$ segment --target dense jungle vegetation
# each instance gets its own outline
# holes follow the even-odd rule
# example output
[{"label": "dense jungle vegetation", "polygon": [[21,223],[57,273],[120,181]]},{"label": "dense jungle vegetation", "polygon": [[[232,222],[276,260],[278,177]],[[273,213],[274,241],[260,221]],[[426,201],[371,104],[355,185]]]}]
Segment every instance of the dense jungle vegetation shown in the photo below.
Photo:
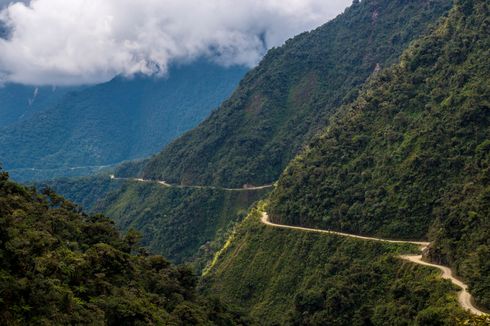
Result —
[{"label": "dense jungle vegetation", "polygon": [[169,325],[242,325],[246,322],[240,315],[230,311],[216,299],[207,299],[197,294],[195,287],[197,279],[188,268],[172,266],[164,257],[149,255],[137,245],[138,235],[132,231],[122,238],[111,221],[100,215],[87,216],[77,207],[49,190],[40,193],[9,181],[7,173],[0,171],[0,255],[2,262],[0,266],[0,325],[146,325],[150,324]]},{"label": "dense jungle vegetation", "polygon": [[449,9],[452,1],[446,0],[367,0],[356,2],[340,16],[314,31],[302,34],[288,41],[284,46],[271,50],[256,69],[247,74],[234,94],[203,123],[168,146],[144,167],[141,175],[174,183],[214,185],[237,187],[247,184],[266,184],[276,181],[283,169],[311,136],[324,127],[328,116],[341,104],[355,99],[359,88],[372,73],[380,67],[388,66],[396,61],[403,49]]},{"label": "dense jungle vegetation", "polygon": [[284,172],[272,196],[270,213],[273,220],[288,224],[302,225],[396,238],[415,239],[427,238],[429,229],[430,240],[436,240],[430,257],[453,267],[469,282],[471,290],[480,304],[490,308],[490,190],[489,186],[490,140],[490,14],[488,1],[478,0],[458,0],[448,18],[444,18],[430,35],[422,37],[404,53],[399,64],[374,76],[354,103],[341,109],[331,121],[326,131],[314,140],[310,145]]}]

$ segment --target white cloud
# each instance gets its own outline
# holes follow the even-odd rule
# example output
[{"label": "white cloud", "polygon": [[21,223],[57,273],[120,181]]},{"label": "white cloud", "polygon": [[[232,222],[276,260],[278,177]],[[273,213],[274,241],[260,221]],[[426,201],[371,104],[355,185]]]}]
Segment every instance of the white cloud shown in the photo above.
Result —
[{"label": "white cloud", "polygon": [[[18,2],[10,5],[0,13],[0,19],[11,28],[9,40],[0,39],[0,73],[8,81],[29,84],[56,84],[61,85],[102,82],[118,74],[130,75],[135,73],[152,74],[165,73],[168,64],[175,61],[189,60],[201,56],[207,56],[226,65],[237,64],[255,65],[264,53],[264,41],[267,48],[280,45],[289,37],[322,24],[342,11],[352,0],[125,0],[33,0],[26,4]],[[0,0],[0,7],[12,1]]]}]

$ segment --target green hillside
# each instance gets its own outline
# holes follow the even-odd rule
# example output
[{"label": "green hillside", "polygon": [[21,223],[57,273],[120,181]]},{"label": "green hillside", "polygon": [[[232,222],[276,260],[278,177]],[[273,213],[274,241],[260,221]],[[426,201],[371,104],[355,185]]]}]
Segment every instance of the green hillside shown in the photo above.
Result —
[{"label": "green hillside", "polygon": [[136,245],[137,235],[133,232],[122,238],[115,229],[112,222],[100,215],[90,216],[83,213],[77,207],[50,191],[40,194],[9,181],[6,173],[0,172],[0,255],[2,262],[0,269],[0,324],[5,325],[226,325],[244,325],[243,318],[227,309],[215,299],[211,300],[199,296],[195,290],[196,279],[187,268],[175,267],[162,257],[143,253],[133,254],[139,250]]},{"label": "green hillside", "polygon": [[163,179],[174,183],[215,185],[239,187],[245,184],[266,184],[276,181],[283,169],[313,134],[323,128],[327,118],[340,105],[356,98],[357,90],[378,67],[385,67],[395,62],[404,48],[449,9],[451,0],[390,0],[366,0],[361,2],[357,1],[340,16],[314,31],[302,34],[287,42],[284,46],[271,50],[260,64],[243,79],[237,91],[203,123],[168,146],[147,164],[141,173],[145,178]]},{"label": "green hillside", "polygon": [[326,131],[314,140],[306,150],[286,169],[272,195],[270,212],[273,220],[288,224],[332,229],[361,234],[372,234],[389,238],[422,239],[427,237],[436,241],[430,254],[432,258],[452,267],[469,282],[471,290],[480,304],[490,308],[490,189],[489,185],[490,147],[490,10],[488,0],[461,0],[431,34],[420,39],[405,52],[399,64],[378,74],[366,85],[359,98],[351,105],[343,107],[330,122]]},{"label": "green hillside", "polygon": [[[282,48],[273,50],[259,67],[246,76],[233,96],[204,123],[172,144],[150,161],[126,164],[118,170],[118,175],[134,176],[141,167],[151,172],[150,176],[172,182],[172,177],[166,173],[159,175],[161,159],[188,166],[197,173],[188,179],[175,179],[176,184],[180,182],[205,185],[219,184],[238,187],[247,182],[262,184],[275,179],[287,162],[316,129],[324,126],[326,117],[341,100],[334,100],[333,94],[340,98],[354,98],[358,88],[374,70],[377,62],[383,65],[393,62],[412,39],[420,35],[427,26],[448,9],[450,1],[367,1],[355,5],[333,21],[313,32],[304,34],[290,41]],[[230,230],[224,226],[243,217],[239,212],[247,209],[261,194],[256,195],[239,205],[219,192],[170,191],[155,187],[136,185],[125,187],[105,196],[108,179],[85,183],[55,182],[50,184],[59,192],[78,203],[93,206],[95,200],[99,200],[98,210],[113,218],[123,230],[132,227],[144,232],[144,243],[153,250],[177,261],[184,261],[197,254],[200,260],[207,249],[206,242],[212,242],[211,254]],[[268,105],[252,116],[244,107],[233,104],[238,97],[265,92],[275,101],[279,101],[288,91],[301,89],[310,90],[311,85],[300,82],[308,73],[309,68],[321,77],[321,83],[311,95],[288,102],[289,114],[283,112],[284,106]],[[265,135],[269,146],[274,146],[274,153],[284,158],[284,162],[273,166],[275,173],[269,174],[257,151],[270,151],[254,142],[243,142],[238,139]],[[213,155],[223,163],[231,174],[214,169],[219,165],[209,164],[207,155]],[[284,124],[277,124],[277,120],[267,119],[268,115],[285,118]],[[165,165],[169,172],[180,173],[176,165]],[[263,179],[249,179],[250,174],[271,176]],[[219,148],[209,144],[222,143],[217,138],[226,139]],[[236,164],[251,147],[246,160]],[[197,237],[200,241],[192,240],[195,230],[199,230]],[[234,176],[243,174],[244,178],[237,182]],[[274,125],[275,129],[267,128],[263,124]],[[276,147],[278,138],[283,144]],[[183,152],[174,150],[181,147]],[[360,51],[365,45],[365,52]],[[286,87],[279,87],[283,82]]]},{"label": "green hillside", "polygon": [[354,240],[321,234],[271,228],[260,224],[258,211],[254,211],[240,226],[202,284],[206,292],[216,293],[225,301],[244,308],[259,325],[455,325],[458,319],[466,319],[465,315],[458,306],[455,290],[449,281],[441,281],[437,271],[406,262],[397,257],[401,253],[411,252],[418,249],[403,245],[391,245],[361,240]]}]

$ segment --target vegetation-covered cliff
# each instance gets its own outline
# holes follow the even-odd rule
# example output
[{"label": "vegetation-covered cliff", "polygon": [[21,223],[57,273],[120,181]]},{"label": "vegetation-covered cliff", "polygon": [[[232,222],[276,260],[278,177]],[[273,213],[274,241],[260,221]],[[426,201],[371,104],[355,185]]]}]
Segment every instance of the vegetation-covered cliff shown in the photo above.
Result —
[{"label": "vegetation-covered cliff", "polygon": [[240,191],[206,188],[201,189],[179,188],[168,188],[156,183],[140,182],[125,180],[112,180],[108,176],[100,177],[67,178],[38,184],[40,188],[48,186],[92,212],[102,213],[112,219],[118,228],[124,232],[134,228],[142,233],[141,245],[154,253],[162,254],[174,263],[192,263],[198,272],[202,270],[224,243],[235,225],[243,220],[251,206],[269,193],[271,189]]},{"label": "vegetation-covered cliff", "polygon": [[435,242],[430,255],[434,259],[454,267],[458,274],[468,280],[472,291],[480,304],[490,307],[490,191],[489,184],[490,148],[490,10],[488,1],[478,0],[458,0],[448,18],[443,19],[432,33],[421,38],[404,53],[398,65],[380,72],[366,85],[359,98],[352,105],[344,106],[330,122],[327,130],[313,141],[303,153],[296,158],[283,174],[272,196],[270,213],[273,220],[287,224],[309,226],[339,230],[361,234],[373,234],[390,238],[421,239],[428,237]]},{"label": "vegetation-covered cliff", "polygon": [[214,189],[189,189],[167,188],[157,184],[149,184],[130,182],[126,182],[123,187],[108,194],[96,203],[94,210],[110,216],[121,230],[138,229],[143,235],[141,244],[153,252],[161,254],[176,263],[192,262],[197,264],[197,269],[201,270],[225,241],[234,225],[243,220],[251,206],[267,194],[270,189],[245,191],[230,191]]}]

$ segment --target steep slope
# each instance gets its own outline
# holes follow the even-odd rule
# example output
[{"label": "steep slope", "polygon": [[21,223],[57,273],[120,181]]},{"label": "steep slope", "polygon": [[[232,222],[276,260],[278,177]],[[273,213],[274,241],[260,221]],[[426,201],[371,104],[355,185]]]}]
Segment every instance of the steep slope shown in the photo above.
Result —
[{"label": "steep slope", "polygon": [[130,80],[117,78],[109,82],[69,94],[56,105],[14,125],[0,129],[0,158],[5,168],[12,172],[14,177],[21,178],[23,173],[31,173],[32,168],[41,170],[106,165],[149,155],[161,149],[164,145],[196,125],[206,117],[212,109],[231,93],[245,72],[244,68],[224,68],[201,60],[189,65],[175,67],[170,72],[169,79],[156,79],[137,77]]},{"label": "steep slope", "polygon": [[175,183],[215,185],[239,187],[245,184],[267,184],[275,181],[286,165],[313,134],[325,125],[326,118],[341,104],[355,98],[357,90],[374,71],[395,62],[403,49],[441,15],[445,13],[451,2],[447,0],[384,1],[366,0],[355,3],[337,18],[312,32],[302,34],[287,42],[284,46],[270,51],[258,67],[248,74],[232,97],[227,101],[202,124],[170,145],[146,165],[141,174],[146,178],[162,179]]},{"label": "steep slope", "polygon": [[190,271],[184,268],[176,268],[162,257],[143,254],[135,255],[130,253],[138,249],[135,245],[136,236],[133,232],[122,238],[109,220],[101,216],[88,216],[80,212],[80,209],[49,191],[39,194],[9,181],[7,174],[0,171],[0,254],[2,261],[0,268],[0,324],[5,325],[132,325],[244,325],[241,317],[229,311],[217,301],[197,296],[195,289],[196,280]]},{"label": "steep slope", "polygon": [[361,234],[372,234],[390,238],[421,239],[430,235],[430,240],[437,240],[429,256],[453,267],[470,285],[470,290],[482,305],[490,308],[490,216],[489,212],[490,114],[490,11],[488,2],[481,0],[459,0],[450,14],[430,35],[423,37],[406,51],[399,64],[376,75],[367,85],[359,98],[352,105],[342,108],[331,121],[325,133],[316,139],[285,171],[272,195],[270,213],[272,220],[280,223],[332,229]]},{"label": "steep slope", "polygon": [[263,325],[455,325],[457,320],[466,318],[456,301],[455,290],[448,281],[441,281],[436,270],[411,264],[397,257],[400,253],[418,250],[407,245],[389,244],[294,230],[272,228],[259,223],[260,212],[255,211],[240,225],[203,281],[204,290],[219,294],[224,301],[243,307]]}]

